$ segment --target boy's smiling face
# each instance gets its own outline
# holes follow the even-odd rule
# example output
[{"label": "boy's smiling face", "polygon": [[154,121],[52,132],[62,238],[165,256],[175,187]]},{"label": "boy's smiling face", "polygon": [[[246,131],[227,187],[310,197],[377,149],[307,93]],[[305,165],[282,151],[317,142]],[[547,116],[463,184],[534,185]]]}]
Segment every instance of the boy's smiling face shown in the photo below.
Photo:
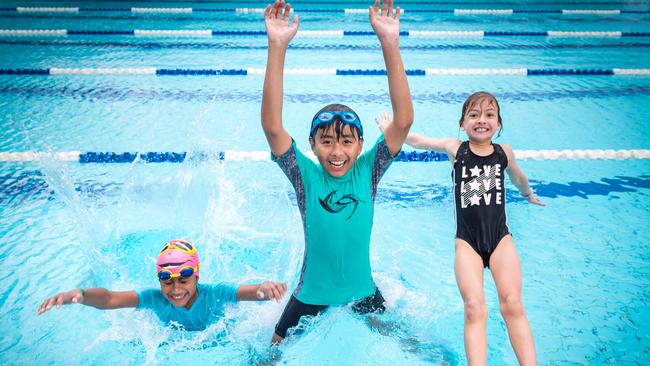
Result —
[{"label": "boy's smiling face", "polygon": [[310,140],[311,148],[324,170],[334,177],[341,177],[350,169],[357,159],[362,150],[363,144],[363,140],[359,138],[356,129],[348,125],[343,126],[337,138],[334,123],[325,128],[319,128]]},{"label": "boy's smiling face", "polygon": [[189,278],[177,277],[167,280],[159,280],[162,292],[165,298],[166,298],[176,307],[183,307],[189,310],[198,297],[197,287],[198,277],[196,276],[190,276]]}]

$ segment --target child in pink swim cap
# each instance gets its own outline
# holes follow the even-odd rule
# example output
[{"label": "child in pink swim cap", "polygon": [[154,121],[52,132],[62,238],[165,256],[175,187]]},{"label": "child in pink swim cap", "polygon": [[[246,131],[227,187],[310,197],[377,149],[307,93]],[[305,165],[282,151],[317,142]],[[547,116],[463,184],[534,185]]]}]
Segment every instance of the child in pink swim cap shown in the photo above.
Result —
[{"label": "child in pink swim cap", "polygon": [[103,288],[81,288],[57,294],[43,302],[37,311],[40,315],[55,306],[59,308],[63,305],[79,303],[101,309],[113,309],[131,307],[143,309],[151,309],[166,324],[173,322],[181,325],[187,330],[202,330],[223,316],[223,306],[231,302],[261,300],[280,300],[286,291],[286,284],[268,281],[259,284],[234,286],[229,284],[198,284],[200,263],[197,249],[187,241],[179,239],[167,242],[160,252],[156,264],[156,274],[160,284],[160,289],[148,289],[140,292],[132,291],[110,291]]}]

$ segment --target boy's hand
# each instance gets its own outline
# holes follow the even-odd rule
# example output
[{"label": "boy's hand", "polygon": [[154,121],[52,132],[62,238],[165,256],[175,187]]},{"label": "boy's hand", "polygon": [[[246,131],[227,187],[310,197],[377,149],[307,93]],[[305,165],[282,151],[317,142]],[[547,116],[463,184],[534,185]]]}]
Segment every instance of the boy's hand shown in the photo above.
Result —
[{"label": "boy's hand", "polygon": [[44,301],[40,306],[38,310],[39,315],[49,310],[56,305],[57,309],[64,305],[75,303],[81,303],[83,300],[83,296],[80,289],[75,289],[70,291],[57,294],[50,298]]},{"label": "boy's hand", "polygon": [[291,7],[288,3],[285,5],[284,1],[276,0],[273,6],[269,5],[266,7],[264,15],[266,28],[269,44],[284,46],[286,47],[296,34],[298,29],[299,23],[298,15],[294,16],[293,23],[289,27]]},{"label": "boy's hand", "polygon": [[282,283],[278,283],[270,281],[266,281],[259,285],[256,295],[259,300],[274,300],[278,302],[282,299],[286,291],[286,284]]},{"label": "boy's hand", "polygon": [[399,21],[401,12],[399,7],[396,8],[395,16],[393,13],[393,0],[383,0],[383,4],[379,8],[380,0],[376,0],[373,7],[369,7],[369,15],[371,24],[380,41],[398,41],[399,37]]},{"label": "boy's hand", "polygon": [[379,129],[383,132],[384,132],[387,126],[391,123],[392,123],[392,118],[388,112],[382,111],[379,116],[375,118],[375,122],[377,123]]}]

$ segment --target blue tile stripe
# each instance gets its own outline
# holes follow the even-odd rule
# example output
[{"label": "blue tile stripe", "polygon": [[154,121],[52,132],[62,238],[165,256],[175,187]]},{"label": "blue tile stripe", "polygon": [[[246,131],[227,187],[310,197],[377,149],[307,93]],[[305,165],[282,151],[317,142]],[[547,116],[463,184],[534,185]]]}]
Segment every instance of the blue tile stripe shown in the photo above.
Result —
[{"label": "blue tile stripe", "polygon": [[[12,39],[0,37],[0,45],[83,47],[115,48],[152,49],[200,49],[205,50],[226,49],[249,50],[266,50],[266,45],[249,45],[233,43],[195,42],[188,41],[180,42],[170,42],[163,40],[140,42],[133,42],[127,39],[123,40],[72,40],[64,38],[52,37],[33,39],[35,37],[13,37]],[[650,43],[643,42],[640,37],[637,42],[601,42],[595,43],[573,42],[555,42],[506,44],[476,43],[444,43],[440,42],[406,45],[400,47],[402,51],[435,51],[476,50],[482,51],[493,50],[545,50],[556,49],[560,50],[569,49],[617,49],[650,48]],[[379,44],[368,44],[364,45],[343,43],[335,44],[292,44],[288,47],[293,50],[323,50],[332,51],[336,50],[369,51],[376,51],[381,49]]]},{"label": "blue tile stripe", "polygon": [[[566,5],[625,5],[639,5],[650,4],[650,1],[644,0],[628,0],[598,1],[570,1],[565,0],[560,3]],[[466,5],[468,1],[454,0],[402,0],[399,4],[430,5],[448,5],[453,4]],[[490,1],[472,1],[471,5],[487,5],[494,6],[499,3],[504,6],[513,4],[513,1],[504,0]],[[318,5],[319,4],[332,4],[336,5],[341,4],[341,0],[310,0],[308,1],[301,1],[300,4]],[[192,3],[223,4],[229,4],[234,2],[231,0],[196,0]],[[558,5],[558,1],[539,0],[531,2],[531,5]],[[140,3],[177,3],[180,1],[174,0],[141,0]],[[260,5],[260,0],[237,0],[235,3]],[[347,0],[345,4],[353,4],[368,5],[367,0]],[[133,2],[132,0],[112,0],[111,3],[128,3]]]},{"label": "blue tile stripe", "polygon": [[[19,68],[21,69],[0,69],[0,75],[88,75],[111,74],[140,75],[153,74],[163,76],[243,76],[253,74],[263,74],[263,69],[185,69],[181,68],[171,69],[125,68],[114,69],[98,68],[83,68],[63,69],[59,68],[39,69]],[[601,75],[650,75],[650,69],[562,69],[558,68],[540,69],[525,69],[427,69],[407,69],[406,74],[412,76],[439,75],[504,75],[557,76],[567,75],[578,76]],[[386,70],[382,69],[305,69],[291,69],[292,73],[317,75],[364,76],[386,76]]]},{"label": "blue tile stripe", "polygon": [[[28,6],[24,7],[6,7],[0,8],[0,11],[11,12],[18,12],[22,14],[38,12],[43,13],[78,12],[134,12],[134,8],[126,7],[41,7]],[[480,14],[490,14],[485,10],[500,11],[510,11],[515,14],[519,13],[524,14],[565,14],[565,10],[561,9],[471,9],[464,8],[462,9],[411,9],[407,7],[404,13],[442,13],[453,14],[459,11],[475,10],[473,11],[485,12]],[[144,7],[139,9],[139,12],[148,14],[182,12],[181,9],[186,9],[190,12],[217,13],[231,12],[246,13],[257,13],[261,12],[263,8],[203,8],[159,7]],[[360,13],[368,8],[341,9],[339,8],[300,8],[295,11],[302,13]],[[598,12],[617,12],[621,14],[650,14],[650,10],[605,9],[571,9],[571,11],[580,11],[580,15],[591,14],[598,14]]]}]

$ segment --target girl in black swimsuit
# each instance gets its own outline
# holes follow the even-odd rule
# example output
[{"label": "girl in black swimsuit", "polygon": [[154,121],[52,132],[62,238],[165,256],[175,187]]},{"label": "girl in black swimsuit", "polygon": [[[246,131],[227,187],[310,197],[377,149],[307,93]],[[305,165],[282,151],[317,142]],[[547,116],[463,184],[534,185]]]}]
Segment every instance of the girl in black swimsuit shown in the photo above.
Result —
[{"label": "girl in black swimsuit", "polygon": [[[464,301],[465,322],[464,327],[465,348],[469,365],[485,365],[487,358],[487,338],[486,333],[487,311],[483,288],[483,275],[485,266],[491,270],[498,292],[501,313],[507,326],[509,337],[520,365],[536,365],[536,359],[534,341],[521,298],[522,276],[521,264],[508,227],[505,209],[505,197],[504,172],[508,173],[511,180],[528,202],[543,206],[529,185],[528,180],[517,164],[512,149],[507,145],[492,144],[492,138],[503,128],[499,106],[495,97],[487,92],[479,92],[470,96],[464,103],[459,127],[467,133],[468,141],[462,142],[455,138],[435,139],[409,133],[405,143],[416,148],[434,150],[446,153],[453,164],[453,178],[457,228],[456,239],[455,271],[457,283]],[[382,130],[391,122],[387,114],[383,113],[376,121]]]}]

